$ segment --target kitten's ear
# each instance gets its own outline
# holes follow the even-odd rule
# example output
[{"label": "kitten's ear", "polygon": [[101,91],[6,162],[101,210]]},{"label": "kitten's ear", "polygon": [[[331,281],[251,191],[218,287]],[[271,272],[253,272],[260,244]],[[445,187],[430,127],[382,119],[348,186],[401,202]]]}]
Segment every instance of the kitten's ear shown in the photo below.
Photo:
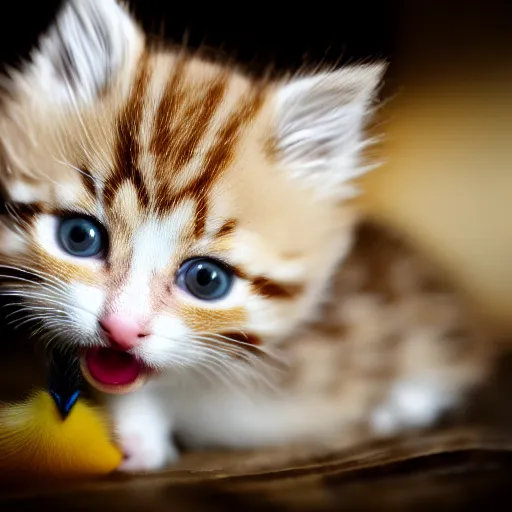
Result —
[{"label": "kitten's ear", "polygon": [[37,49],[32,53],[31,60],[23,74],[30,88],[36,87],[50,99],[59,102],[73,100],[81,103],[93,100],[106,85],[123,63],[129,53],[134,51],[143,39],[138,27],[124,7],[114,0],[65,0],[55,21],[46,34],[41,37]]},{"label": "kitten's ear", "polygon": [[384,64],[372,64],[346,67],[335,71],[292,80],[280,87],[277,97],[277,150],[281,158],[294,172],[310,181],[317,181],[329,190],[361,173],[362,169],[359,162],[361,149],[366,145],[363,136],[365,122],[372,109],[372,103],[378,86],[386,67]]}]

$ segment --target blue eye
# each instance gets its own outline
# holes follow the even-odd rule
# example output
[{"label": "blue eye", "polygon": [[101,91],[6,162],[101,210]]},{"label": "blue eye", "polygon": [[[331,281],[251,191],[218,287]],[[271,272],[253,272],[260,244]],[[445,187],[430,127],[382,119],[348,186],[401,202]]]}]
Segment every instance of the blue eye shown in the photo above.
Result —
[{"label": "blue eye", "polygon": [[179,268],[177,276],[177,284],[182,288],[198,299],[207,301],[221,299],[228,295],[231,289],[233,280],[233,274],[232,270],[222,263],[210,258],[196,258],[187,261]]},{"label": "blue eye", "polygon": [[61,220],[58,229],[58,240],[63,250],[69,254],[76,257],[88,258],[101,256],[105,252],[107,240],[102,226],[94,220],[86,217],[69,217]]}]

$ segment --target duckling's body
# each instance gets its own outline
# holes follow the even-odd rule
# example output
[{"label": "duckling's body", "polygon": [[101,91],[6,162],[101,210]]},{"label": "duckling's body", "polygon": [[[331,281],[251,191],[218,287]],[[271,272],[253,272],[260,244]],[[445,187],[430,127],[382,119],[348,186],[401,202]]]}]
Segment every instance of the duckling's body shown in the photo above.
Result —
[{"label": "duckling's body", "polygon": [[74,477],[105,474],[115,470],[122,460],[122,455],[111,439],[106,418],[99,409],[88,404],[82,395],[82,382],[77,359],[61,354],[53,354],[50,362],[49,385],[47,390],[39,390],[22,402],[0,404],[0,480],[31,476],[44,477]]}]

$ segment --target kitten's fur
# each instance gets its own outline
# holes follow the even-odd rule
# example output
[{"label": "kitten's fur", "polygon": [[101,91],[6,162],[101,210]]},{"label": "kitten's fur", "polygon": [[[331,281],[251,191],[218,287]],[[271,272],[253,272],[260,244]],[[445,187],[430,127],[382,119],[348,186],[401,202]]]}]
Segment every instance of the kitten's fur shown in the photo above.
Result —
[{"label": "kitten's fur", "polygon": [[[241,447],[323,440],[345,432],[348,444],[362,432],[389,433],[405,427],[429,425],[444,410],[458,403],[463,392],[481,377],[485,367],[478,342],[469,339],[465,357],[453,356],[450,329],[460,324],[448,302],[437,305],[442,320],[421,318],[422,294],[416,301],[394,300],[382,308],[376,295],[365,292],[360,269],[346,270],[343,285],[333,284],[336,269],[350,251],[357,214],[347,200],[354,192],[349,181],[362,172],[363,130],[384,66],[362,65],[280,82],[256,82],[235,71],[176,52],[151,48],[127,12],[112,0],[70,0],[24,70],[12,72],[5,84],[0,122],[1,180],[10,202],[18,204],[0,232],[2,262],[25,270],[27,279],[38,276],[41,283],[16,288],[41,317],[48,332],[83,347],[102,344],[97,321],[106,310],[145,316],[152,332],[134,351],[136,356],[165,372],[136,393],[108,399],[126,457],[123,469],[157,469],[178,456],[170,435],[177,431],[189,444]],[[236,269],[236,283],[227,299],[205,304],[177,288],[173,280],[178,267],[187,258],[202,255],[218,257]],[[65,211],[85,213],[100,219],[111,237],[107,261],[76,259],[62,252],[55,240],[56,216]],[[320,315],[331,290],[339,299],[324,315]],[[298,330],[306,321],[323,321],[323,327]],[[379,273],[396,272],[397,259]]]}]

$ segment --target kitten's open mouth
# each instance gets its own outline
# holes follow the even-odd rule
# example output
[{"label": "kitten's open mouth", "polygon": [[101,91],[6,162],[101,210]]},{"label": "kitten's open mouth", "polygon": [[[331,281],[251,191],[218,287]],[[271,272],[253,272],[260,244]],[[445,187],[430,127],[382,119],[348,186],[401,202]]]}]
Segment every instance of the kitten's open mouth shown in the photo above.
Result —
[{"label": "kitten's open mouth", "polygon": [[108,348],[94,348],[86,350],[82,355],[81,360],[82,372],[86,380],[94,387],[103,392],[113,394],[122,394],[131,392],[140,387],[145,381],[150,370],[140,361],[128,353]]}]

